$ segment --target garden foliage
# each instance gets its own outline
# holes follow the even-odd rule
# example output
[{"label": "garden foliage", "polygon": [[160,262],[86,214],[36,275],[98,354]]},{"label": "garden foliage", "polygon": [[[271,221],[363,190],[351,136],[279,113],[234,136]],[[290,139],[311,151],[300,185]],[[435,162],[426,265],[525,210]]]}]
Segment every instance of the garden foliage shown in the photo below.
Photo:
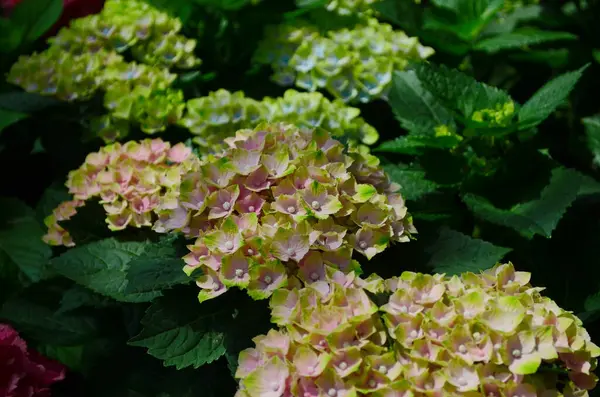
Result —
[{"label": "garden foliage", "polygon": [[0,195],[0,396],[256,397],[427,396],[570,397],[596,395],[600,308],[600,80],[599,1],[393,0],[24,0],[1,1],[0,36],[0,161],[3,173]]}]

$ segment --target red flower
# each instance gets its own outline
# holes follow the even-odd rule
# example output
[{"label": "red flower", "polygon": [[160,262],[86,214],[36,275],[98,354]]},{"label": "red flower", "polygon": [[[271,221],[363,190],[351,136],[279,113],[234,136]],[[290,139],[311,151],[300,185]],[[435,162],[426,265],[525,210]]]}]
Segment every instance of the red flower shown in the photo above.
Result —
[{"label": "red flower", "polygon": [[[57,22],[50,30],[47,34],[47,36],[51,36],[57,33],[60,28],[68,25],[71,20],[100,12],[103,8],[105,0],[63,0],[63,13]],[[0,4],[4,11],[4,16],[9,16],[13,8],[23,0],[0,0]]]},{"label": "red flower", "polygon": [[26,343],[10,325],[0,324],[0,397],[50,397],[50,385],[60,380],[64,379],[66,370],[62,364],[44,357],[35,351],[28,349]]}]

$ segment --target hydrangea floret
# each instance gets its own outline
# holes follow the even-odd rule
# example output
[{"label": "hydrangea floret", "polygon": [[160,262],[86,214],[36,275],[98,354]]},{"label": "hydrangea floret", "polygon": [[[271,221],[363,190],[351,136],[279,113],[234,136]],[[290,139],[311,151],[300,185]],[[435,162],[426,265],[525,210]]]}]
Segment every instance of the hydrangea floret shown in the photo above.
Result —
[{"label": "hydrangea floret", "polygon": [[[383,282],[374,276],[366,280],[332,271],[326,280],[310,283],[300,289],[278,290],[271,298],[272,321],[280,327],[254,339],[256,346],[240,353],[236,377],[240,379],[237,397],[288,396],[314,397],[329,396],[390,396],[413,397],[419,396],[566,397],[587,396],[598,380],[594,374],[600,350],[593,342],[577,317],[540,293],[543,289],[530,286],[530,273],[516,271],[511,263],[496,266],[480,274],[466,273],[460,276],[430,275],[408,272]],[[384,288],[385,303],[378,308],[365,292],[379,293]]]},{"label": "hydrangea floret", "polygon": [[77,209],[85,205],[86,201],[97,199],[107,213],[106,221],[110,230],[117,231],[129,227],[150,227],[157,217],[156,212],[160,210],[164,197],[177,197],[181,180],[181,175],[197,169],[199,161],[182,142],[173,146],[159,139],[138,141],[131,141],[124,144],[116,143],[103,147],[97,152],[89,154],[81,167],[69,173],[66,185],[73,196],[73,200],[61,203],[45,221],[48,231],[43,240],[50,245],[74,246],[75,242],[69,234],[59,223],[70,219],[77,213]]},{"label": "hydrangea floret", "polygon": [[[143,131],[150,134],[162,131],[170,124],[174,124],[181,118],[185,104],[182,91],[170,88],[177,76],[169,72],[169,68],[189,69],[200,64],[200,60],[193,55],[197,41],[180,36],[181,22],[141,1],[133,0],[108,0],[101,13],[73,20],[69,27],[62,28],[56,37],[49,39],[50,47],[42,52],[20,57],[8,74],[7,81],[21,87],[28,92],[54,97],[69,102],[88,100],[101,91],[104,95],[104,105],[108,114],[92,121],[92,129],[108,143],[127,135],[131,123],[138,124]],[[118,54],[129,49],[136,59],[144,63],[127,62]]]},{"label": "hydrangea floret", "polygon": [[275,98],[265,97],[261,102],[244,96],[242,91],[232,93],[223,89],[214,92],[210,92],[208,96],[192,99],[187,102],[185,114],[179,123],[196,135],[194,142],[206,149],[213,152],[223,149],[223,140],[231,135],[232,131],[245,128],[253,128],[263,122],[282,122],[291,123],[301,127],[321,127],[329,131],[335,136],[348,138],[348,144],[360,143],[370,145],[376,142],[379,136],[377,131],[360,117],[360,110],[346,105],[339,100],[330,101],[319,92],[307,93],[299,92],[292,89],[287,90],[282,97]]},{"label": "hydrangea floret", "polygon": [[359,265],[351,259],[354,250],[370,259],[385,249],[392,242],[406,242],[415,231],[401,195],[397,193],[399,186],[391,182],[374,156],[354,150],[345,151],[343,145],[321,129],[302,129],[286,124],[264,124],[253,130],[239,130],[234,137],[225,139],[228,149],[203,161],[199,169],[183,176],[180,191],[161,207],[169,209],[162,212],[154,227],[157,232],[183,231],[188,237],[196,237],[196,242],[188,247],[191,252],[184,257],[188,275],[201,268],[203,274],[197,281],[200,301],[217,297],[233,286],[248,290],[249,295],[256,299],[268,298],[275,290],[286,285],[298,285],[308,280],[312,281],[324,278],[326,265],[348,273]]},{"label": "hydrangea floret", "polygon": [[327,11],[331,11],[343,16],[365,13],[369,13],[373,11],[371,7],[380,0],[330,0],[325,3],[325,8]]},{"label": "hydrangea floret", "polygon": [[274,72],[271,79],[282,86],[294,85],[308,91],[324,89],[345,103],[354,102],[368,102],[376,98],[385,97],[390,89],[393,71],[404,70],[410,61],[424,60],[434,53],[432,48],[421,45],[416,37],[410,37],[401,31],[394,31],[390,24],[380,23],[377,19],[368,17],[352,29],[331,30],[322,36],[316,28],[308,24],[285,25],[267,28],[254,58],[257,63],[270,65]]}]

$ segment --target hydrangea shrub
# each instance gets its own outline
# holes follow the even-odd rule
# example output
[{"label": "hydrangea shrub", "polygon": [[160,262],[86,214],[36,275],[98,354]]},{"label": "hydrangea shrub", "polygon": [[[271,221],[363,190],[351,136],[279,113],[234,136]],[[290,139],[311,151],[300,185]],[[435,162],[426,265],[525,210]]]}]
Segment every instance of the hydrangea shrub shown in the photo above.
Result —
[{"label": "hydrangea shrub", "polygon": [[[254,338],[255,346],[240,353],[236,377],[240,379],[238,397],[279,396],[478,396],[514,397],[559,396],[583,396],[596,385],[597,379],[593,373],[600,350],[590,339],[580,320],[540,293],[542,289],[529,285],[530,274],[517,271],[510,262],[476,274],[467,272],[460,276],[431,275],[408,272],[384,281],[375,277],[365,280],[331,271],[326,279],[307,283],[305,288],[276,291],[271,299],[272,319],[280,328]],[[378,307],[366,292],[383,293],[385,303]]]},{"label": "hydrangea shrub", "polygon": [[154,228],[158,233],[180,231],[196,239],[185,259],[188,274],[200,268],[203,274],[196,283],[202,289],[198,298],[202,301],[222,295],[230,286],[245,288],[254,299],[265,299],[280,287],[324,278],[326,264],[347,272],[357,267],[357,262],[351,259],[354,250],[370,259],[391,243],[408,241],[415,230],[397,185],[391,182],[374,156],[354,150],[345,151],[343,145],[323,130],[300,129],[286,124],[259,125],[255,130],[239,130],[233,138],[226,138],[228,149],[203,161],[198,170],[182,175],[181,190],[165,201]]},{"label": "hydrangea shrub", "polygon": [[273,70],[272,80],[283,86],[293,85],[308,91],[323,89],[345,103],[368,102],[376,98],[386,97],[391,84],[393,71],[404,70],[410,61],[424,60],[434,53],[432,48],[421,45],[416,37],[409,37],[403,31],[394,31],[391,25],[383,23],[372,17],[365,17],[363,21],[352,29],[331,30],[322,35],[316,27],[304,22],[296,22],[292,24],[267,27],[265,31],[265,37],[255,53],[255,61],[260,64],[270,65]]}]

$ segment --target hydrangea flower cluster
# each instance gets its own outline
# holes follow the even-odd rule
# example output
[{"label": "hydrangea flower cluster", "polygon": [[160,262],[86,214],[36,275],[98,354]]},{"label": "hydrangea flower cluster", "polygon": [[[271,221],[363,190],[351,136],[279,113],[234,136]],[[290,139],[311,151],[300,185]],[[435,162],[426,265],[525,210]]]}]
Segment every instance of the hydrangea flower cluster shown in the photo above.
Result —
[{"label": "hydrangea flower cluster", "polygon": [[[196,41],[180,36],[181,22],[141,1],[133,0],[108,0],[102,13],[74,20],[69,27],[62,28],[56,37],[49,39],[50,47],[45,51],[28,56],[21,56],[11,69],[7,77],[7,81],[33,93],[50,96],[69,102],[87,100],[100,91],[104,91],[104,104],[108,114],[93,121],[92,126],[96,133],[107,142],[126,136],[131,122],[138,124],[143,131],[150,134],[161,131],[181,118],[185,104],[182,91],[169,88],[177,76],[169,72],[169,68],[193,68],[201,63],[194,55]],[[127,62],[118,54],[129,49],[137,60],[145,63]]]},{"label": "hydrangea flower cluster", "polygon": [[168,201],[169,209],[162,212],[154,227],[157,232],[182,231],[189,237],[197,237],[196,242],[188,247],[191,252],[184,257],[188,275],[200,268],[203,274],[197,281],[200,301],[217,297],[233,286],[245,289],[255,299],[266,299],[278,288],[324,278],[326,264],[348,273],[358,265],[351,259],[354,249],[369,259],[381,252],[392,242],[406,242],[415,230],[397,186],[391,182],[380,166],[377,157],[351,150],[344,154],[344,146],[322,130],[301,129],[287,124],[258,125],[255,130],[239,130],[234,137],[225,140],[230,147],[220,154],[206,159],[197,171],[184,174],[178,196]]},{"label": "hydrangea flower cluster", "polygon": [[69,173],[66,185],[73,196],[73,200],[61,203],[45,221],[48,231],[43,240],[48,244],[71,246],[75,245],[70,235],[59,223],[68,220],[76,214],[78,208],[83,206],[87,200],[99,199],[107,215],[106,220],[109,229],[115,231],[124,229],[128,226],[138,227],[148,227],[153,225],[156,212],[161,210],[165,197],[173,198],[177,197],[181,180],[181,175],[197,169],[199,161],[184,144],[180,143],[173,146],[159,139],[138,141],[131,141],[124,144],[117,143],[106,146],[95,152],[88,155],[85,162],[80,168]]},{"label": "hydrangea flower cluster", "polygon": [[363,22],[352,29],[343,29],[330,31],[324,36],[319,34],[316,28],[305,24],[289,25],[268,28],[255,56],[255,62],[270,65],[274,72],[271,79],[282,86],[294,85],[308,91],[324,89],[345,103],[354,102],[368,102],[375,98],[385,97],[389,89],[394,71],[404,69],[411,60],[424,60],[434,53],[432,48],[421,45],[416,37],[410,37],[401,31],[394,31],[390,24],[380,23],[376,18],[365,18]]},{"label": "hydrangea flower cluster", "polygon": [[335,12],[340,15],[344,16],[358,14],[371,11],[371,6],[380,0],[330,0],[326,3],[325,8],[326,10]]},{"label": "hydrangea flower cluster", "polygon": [[241,352],[236,377],[240,379],[238,397],[293,396],[415,396],[568,397],[587,396],[598,380],[592,373],[596,366],[600,350],[591,340],[579,319],[540,294],[541,289],[529,285],[530,273],[515,271],[513,264],[503,264],[479,274],[467,273],[449,278],[442,274],[428,275],[408,272],[384,282],[389,298],[378,310],[362,289],[380,292],[375,277],[369,282],[338,274],[330,278],[328,282],[315,282],[302,289],[280,290],[271,297],[272,319],[281,329],[255,338],[256,347]]},{"label": "hydrangea flower cluster", "polygon": [[211,92],[208,96],[192,99],[187,102],[185,115],[179,123],[190,130],[195,135],[194,142],[205,148],[215,152],[223,148],[223,140],[231,135],[232,131],[244,128],[253,128],[262,122],[283,122],[290,123],[303,127],[322,127],[329,131],[335,136],[343,136],[349,138],[350,143],[359,142],[370,145],[376,142],[379,136],[376,130],[359,116],[360,112],[358,108],[349,107],[339,100],[330,101],[318,92],[308,93],[302,93],[291,89],[286,91],[282,97],[274,98],[267,97],[260,101],[245,97],[242,91],[231,93],[223,88],[215,92]]}]

